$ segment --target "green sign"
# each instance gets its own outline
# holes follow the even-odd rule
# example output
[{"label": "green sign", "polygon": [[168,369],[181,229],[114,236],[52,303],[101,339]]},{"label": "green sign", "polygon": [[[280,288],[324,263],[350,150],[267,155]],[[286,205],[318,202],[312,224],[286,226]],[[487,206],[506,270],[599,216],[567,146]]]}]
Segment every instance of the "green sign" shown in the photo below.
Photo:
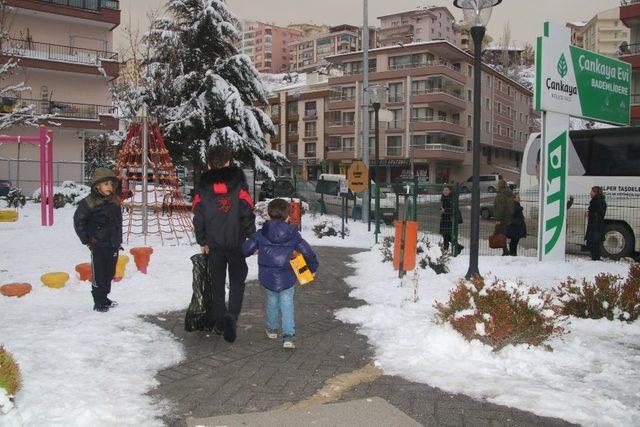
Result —
[{"label": "green sign", "polygon": [[538,37],[536,56],[536,80],[535,101],[537,110],[554,112],[615,124],[630,125],[631,64],[573,46],[561,39],[548,36],[548,26],[545,26],[545,37]]}]

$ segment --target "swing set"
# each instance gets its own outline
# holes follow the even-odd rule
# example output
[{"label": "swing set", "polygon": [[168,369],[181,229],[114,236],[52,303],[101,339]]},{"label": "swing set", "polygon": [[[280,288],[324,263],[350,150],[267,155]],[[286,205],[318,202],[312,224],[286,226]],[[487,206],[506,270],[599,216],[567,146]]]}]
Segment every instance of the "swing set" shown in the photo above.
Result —
[{"label": "swing set", "polygon": [[53,191],[53,130],[47,131],[44,124],[40,124],[39,129],[39,136],[35,137],[13,136],[0,135],[0,143],[20,143],[24,142],[33,143],[38,143],[40,152],[40,177],[41,191],[40,195],[41,201],[41,226],[52,226],[54,222]]}]

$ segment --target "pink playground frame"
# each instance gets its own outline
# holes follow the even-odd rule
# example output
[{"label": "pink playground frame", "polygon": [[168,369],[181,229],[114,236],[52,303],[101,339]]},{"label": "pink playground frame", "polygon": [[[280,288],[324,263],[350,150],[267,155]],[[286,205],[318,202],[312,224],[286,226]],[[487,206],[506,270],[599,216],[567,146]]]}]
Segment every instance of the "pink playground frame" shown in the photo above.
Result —
[{"label": "pink playground frame", "polygon": [[7,142],[19,143],[24,142],[28,142],[39,143],[40,155],[40,172],[41,194],[41,222],[42,226],[52,226],[54,222],[53,191],[53,131],[45,129],[44,123],[39,126],[39,137],[7,136],[0,136],[0,143]]}]

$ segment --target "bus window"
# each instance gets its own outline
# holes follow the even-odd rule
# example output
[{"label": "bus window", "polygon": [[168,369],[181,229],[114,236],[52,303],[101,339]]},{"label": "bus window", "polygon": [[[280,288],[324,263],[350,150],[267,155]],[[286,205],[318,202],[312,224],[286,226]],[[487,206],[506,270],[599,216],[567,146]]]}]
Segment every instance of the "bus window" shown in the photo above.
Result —
[{"label": "bus window", "polygon": [[573,142],[577,155],[585,169],[584,176],[640,176],[640,168],[637,166],[640,161],[640,143],[627,135],[593,135],[582,138],[577,138]]}]

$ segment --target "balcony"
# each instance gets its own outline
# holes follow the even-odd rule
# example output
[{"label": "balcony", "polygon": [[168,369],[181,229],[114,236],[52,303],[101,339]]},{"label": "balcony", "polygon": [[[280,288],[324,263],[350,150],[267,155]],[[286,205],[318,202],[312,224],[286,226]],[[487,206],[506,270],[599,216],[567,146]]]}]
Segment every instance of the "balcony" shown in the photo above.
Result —
[{"label": "balcony", "polygon": [[342,144],[340,145],[328,145],[326,151],[327,151],[326,156],[328,160],[338,160],[353,159],[355,154],[353,145]]},{"label": "balcony", "polygon": [[412,117],[411,124],[413,131],[428,131],[445,132],[460,136],[466,136],[466,128],[462,127],[459,120],[453,120],[440,117]]},{"label": "balcony", "polygon": [[348,109],[355,108],[355,95],[332,95],[329,100],[329,110]]},{"label": "balcony", "polygon": [[434,108],[462,110],[466,109],[467,101],[463,98],[462,94],[445,88],[429,88],[422,90],[412,90],[412,103],[416,104],[427,103]]},{"label": "balcony", "polygon": [[6,0],[6,4],[12,7],[50,14],[59,15],[76,18],[93,22],[99,22],[109,24],[111,29],[117,27],[120,23],[120,9],[118,0]]},{"label": "balcony", "polygon": [[[119,75],[120,64],[118,62],[118,54],[113,52],[36,42],[19,39],[12,39],[8,38],[0,42],[0,54],[4,57],[17,57],[22,58],[19,64],[23,67],[101,75],[98,67],[102,67],[107,75],[114,78]],[[3,58],[0,58],[0,62],[6,62]]]},{"label": "balcony", "polygon": [[413,153],[415,158],[420,159],[443,160],[457,162],[463,162],[465,155],[465,148],[461,146],[450,143],[413,143]]},{"label": "balcony", "polygon": [[640,16],[640,0],[622,0],[620,3],[620,18],[630,29],[633,25],[632,21],[637,20]]},{"label": "balcony", "polygon": [[403,147],[401,146],[387,146],[387,156],[391,157],[395,157],[402,156],[403,154]]},{"label": "balcony", "polygon": [[55,122],[61,122],[63,127],[86,129],[101,129],[118,130],[118,120],[115,116],[115,108],[111,106],[67,102],[61,101],[51,101],[20,99],[16,99],[4,97],[0,99],[0,114],[12,111],[16,106],[25,107],[32,105],[34,106],[34,113],[38,115],[52,115],[48,120]]}]

